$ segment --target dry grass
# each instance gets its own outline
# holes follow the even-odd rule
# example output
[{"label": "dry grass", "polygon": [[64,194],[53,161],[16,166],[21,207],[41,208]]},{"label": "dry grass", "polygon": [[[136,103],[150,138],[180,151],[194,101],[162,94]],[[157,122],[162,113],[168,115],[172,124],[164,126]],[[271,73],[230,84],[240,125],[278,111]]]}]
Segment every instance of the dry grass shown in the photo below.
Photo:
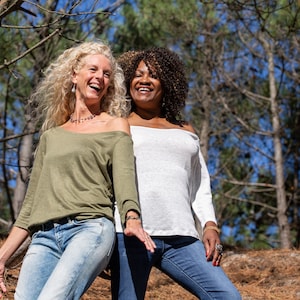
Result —
[{"label": "dry grass", "polygon": [[293,300],[300,299],[300,250],[269,250],[267,251],[251,251],[228,255],[224,261],[223,266],[229,276],[241,292],[244,300],[269,300],[278,299]]},{"label": "dry grass", "polygon": [[[222,266],[230,278],[234,283],[242,295],[243,300],[273,300],[278,299],[293,300],[300,299],[300,250],[263,250],[261,251],[234,251],[226,252],[222,262]],[[168,277],[157,270],[153,269],[150,277],[146,296],[145,300],[164,300],[168,299],[177,300],[193,300],[197,299],[174,282]],[[110,284],[109,280],[98,277],[87,292],[82,298],[82,300],[106,300],[110,299]],[[9,300],[13,299],[13,294],[19,271],[19,267],[7,271],[7,285],[9,290],[4,299]]]}]

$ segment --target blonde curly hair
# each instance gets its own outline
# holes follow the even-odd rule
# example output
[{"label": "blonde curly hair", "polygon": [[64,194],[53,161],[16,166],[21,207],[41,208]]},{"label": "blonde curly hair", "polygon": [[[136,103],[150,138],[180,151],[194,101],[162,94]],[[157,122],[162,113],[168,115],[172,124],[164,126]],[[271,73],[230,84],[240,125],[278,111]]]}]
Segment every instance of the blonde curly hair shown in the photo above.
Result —
[{"label": "blonde curly hair", "polygon": [[41,127],[41,132],[53,127],[62,125],[69,119],[75,108],[75,96],[72,92],[72,76],[74,72],[80,70],[84,63],[83,58],[88,55],[100,54],[109,59],[112,69],[110,84],[107,93],[101,101],[101,110],[113,116],[122,117],[127,117],[130,110],[130,102],[126,98],[126,91],[123,72],[113,55],[109,46],[101,41],[94,42],[84,42],[66,50],[53,62],[48,67],[45,71],[43,80],[38,84],[28,103],[36,107],[36,116],[44,121]]}]

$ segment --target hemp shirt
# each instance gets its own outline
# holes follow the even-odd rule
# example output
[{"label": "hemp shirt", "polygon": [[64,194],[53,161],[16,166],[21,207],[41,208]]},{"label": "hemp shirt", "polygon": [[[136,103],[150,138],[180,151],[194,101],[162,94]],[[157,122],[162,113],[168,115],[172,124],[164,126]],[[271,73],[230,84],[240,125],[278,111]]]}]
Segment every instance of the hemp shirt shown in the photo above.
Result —
[{"label": "hemp shirt", "polygon": [[46,131],[41,136],[30,179],[28,188],[20,214],[15,223],[16,226],[29,230],[32,226],[42,224],[48,221],[65,217],[72,216],[79,220],[93,218],[106,217],[113,221],[113,204],[115,199],[121,215],[122,223],[124,223],[125,215],[128,210],[132,209],[138,212],[140,211],[137,198],[134,161],[131,136],[121,131],[93,133],[77,133],[65,130],[61,127],[56,127]]},{"label": "hemp shirt", "polygon": [[[136,163],[137,181],[142,220],[144,230],[152,236],[162,237],[173,236],[189,236],[200,238],[200,234],[195,224],[201,223],[202,227],[209,221],[216,221],[215,213],[212,201],[212,197],[210,183],[210,177],[200,149],[199,139],[197,135],[188,131],[180,129],[161,129],[138,126],[131,126],[131,132],[134,145],[134,152]],[[117,222],[116,232],[121,232],[122,228],[120,223]],[[116,222],[119,219],[116,210]]]}]

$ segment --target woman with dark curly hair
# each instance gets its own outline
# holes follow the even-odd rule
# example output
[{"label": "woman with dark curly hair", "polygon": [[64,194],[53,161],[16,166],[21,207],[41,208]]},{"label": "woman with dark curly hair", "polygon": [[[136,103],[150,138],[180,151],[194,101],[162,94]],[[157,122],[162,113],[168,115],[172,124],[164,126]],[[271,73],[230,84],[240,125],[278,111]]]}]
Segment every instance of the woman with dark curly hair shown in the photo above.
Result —
[{"label": "woman with dark curly hair", "polygon": [[[145,51],[129,51],[120,56],[118,61],[124,71],[127,94],[132,100],[132,111],[128,119],[134,145],[138,189],[142,220],[138,218],[132,221],[142,222],[143,228],[152,238],[156,245],[154,253],[147,252],[139,243],[135,237],[128,237],[123,234],[117,209],[115,216],[117,224],[117,242],[111,262],[112,290],[112,298],[125,300],[144,299],[147,283],[152,266],[158,268],[200,299],[238,300],[242,297],[219,265],[223,252],[213,205],[210,184],[210,178],[200,149],[199,140],[192,126],[183,119],[181,112],[184,107],[188,91],[188,85],[183,64],[178,55],[165,48],[153,48]],[[202,234],[199,234],[199,222],[202,227]]]}]

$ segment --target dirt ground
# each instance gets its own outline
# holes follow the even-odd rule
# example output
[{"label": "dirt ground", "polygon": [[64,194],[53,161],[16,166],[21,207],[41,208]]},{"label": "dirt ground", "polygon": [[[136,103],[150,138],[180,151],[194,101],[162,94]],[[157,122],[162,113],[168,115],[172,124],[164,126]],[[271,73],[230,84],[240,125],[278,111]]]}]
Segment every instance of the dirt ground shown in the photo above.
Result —
[{"label": "dirt ground", "polygon": [[[292,300],[300,299],[300,250],[262,250],[260,251],[226,251],[221,264],[225,271],[241,293],[243,300],[277,300],[279,299]],[[173,282],[174,281],[157,270],[153,269],[150,277],[146,296],[144,300],[183,300],[193,300],[198,299]],[[98,277],[83,297],[82,300],[110,300],[110,284],[109,280]],[[9,300],[13,299],[13,295],[19,272],[20,263],[15,262],[16,266],[7,270],[6,280],[9,291],[4,297],[5,300]]]}]

